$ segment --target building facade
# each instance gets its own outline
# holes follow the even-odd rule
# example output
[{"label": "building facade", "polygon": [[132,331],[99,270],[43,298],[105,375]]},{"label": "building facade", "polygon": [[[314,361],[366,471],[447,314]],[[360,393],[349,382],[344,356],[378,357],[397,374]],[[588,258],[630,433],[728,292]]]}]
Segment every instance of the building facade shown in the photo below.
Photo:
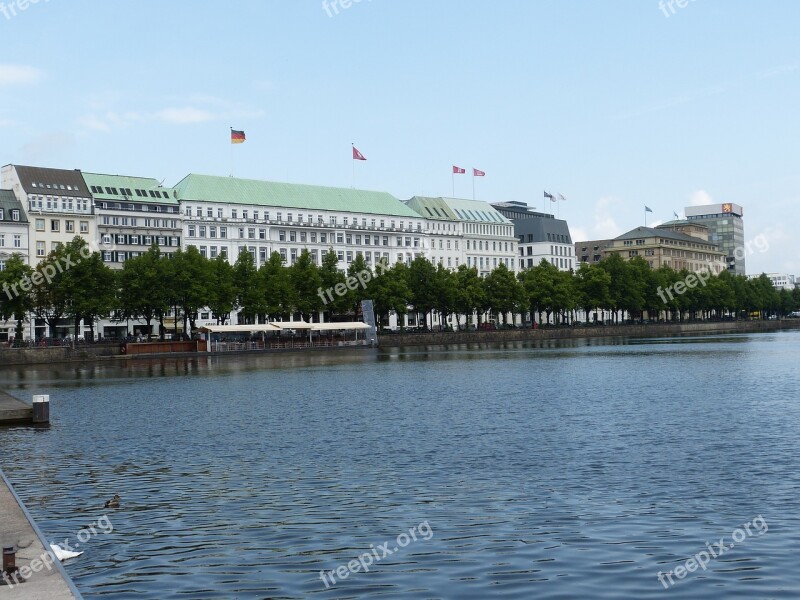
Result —
[{"label": "building facade", "polygon": [[28,256],[30,265],[34,267],[52,251],[80,236],[95,250],[97,236],[91,196],[79,170],[67,170],[11,165],[5,165],[0,172],[0,187],[12,190],[26,212],[30,223]]},{"label": "building facade", "polygon": [[340,270],[345,271],[359,254],[371,268],[383,259],[390,263],[401,261],[409,263],[423,252],[424,219],[388,193],[201,175],[189,175],[175,186],[175,195],[181,207],[184,247],[195,246],[202,255],[212,259],[223,253],[233,264],[241,251],[250,251],[258,267],[267,262],[272,252],[278,252],[287,266],[293,265],[303,250],[308,250],[314,263],[320,265],[324,255],[331,249],[337,254]]},{"label": "building facade", "polygon": [[0,272],[5,269],[6,261],[16,254],[21,256],[27,265],[29,261],[29,224],[27,216],[21,204],[11,190],[0,189]]},{"label": "building facade", "polygon": [[686,207],[685,212],[687,221],[701,223],[707,226],[709,231],[708,241],[717,245],[726,255],[727,269],[734,275],[745,275],[745,249],[743,214],[743,209],[740,205],[733,203],[718,204]]},{"label": "building facade", "polygon": [[726,268],[725,255],[715,244],[701,238],[670,230],[645,227],[639,227],[613,239],[604,249],[605,257],[616,253],[627,261],[637,256],[643,258],[653,270],[665,265],[677,271],[685,269],[695,273],[711,271],[715,276]]},{"label": "building facade", "polygon": [[181,247],[182,229],[179,204],[170,188],[163,188],[156,179],[89,173],[82,173],[85,184],[92,196],[97,228],[98,247],[104,262],[113,268],[119,269],[127,258],[138,256],[156,244],[164,254],[170,254]]},{"label": "building facade", "polygon": [[555,266],[561,271],[568,271],[577,267],[577,263],[574,248],[568,226],[565,220],[556,219],[553,215],[534,211],[527,204],[520,202],[505,202],[491,205],[501,214],[512,221],[518,242],[520,269],[537,266],[543,259]]},{"label": "building facade", "polygon": [[517,240],[514,234],[513,223],[487,202],[452,198],[415,196],[405,203],[425,219],[426,248],[425,257],[432,263],[456,270],[462,264],[476,269],[482,278],[502,264],[514,273],[520,264],[517,260]]}]

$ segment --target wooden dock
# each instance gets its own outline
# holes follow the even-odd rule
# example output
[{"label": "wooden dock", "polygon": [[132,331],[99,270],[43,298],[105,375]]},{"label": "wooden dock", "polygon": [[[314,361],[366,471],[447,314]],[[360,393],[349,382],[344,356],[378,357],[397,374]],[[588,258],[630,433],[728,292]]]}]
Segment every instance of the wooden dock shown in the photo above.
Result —
[{"label": "wooden dock", "polygon": [[33,410],[32,406],[0,390],[0,425],[25,424],[33,424]]},{"label": "wooden dock", "polygon": [[[18,578],[11,578],[7,576],[0,580],[0,600],[7,598],[23,600],[81,600],[82,596],[70,579],[60,562],[49,553],[49,544],[16,494],[2,471],[0,471],[0,514],[4,515],[0,521],[0,544],[3,548],[10,547],[16,551],[15,563],[20,572]],[[18,583],[19,577],[23,577],[26,581]]]}]

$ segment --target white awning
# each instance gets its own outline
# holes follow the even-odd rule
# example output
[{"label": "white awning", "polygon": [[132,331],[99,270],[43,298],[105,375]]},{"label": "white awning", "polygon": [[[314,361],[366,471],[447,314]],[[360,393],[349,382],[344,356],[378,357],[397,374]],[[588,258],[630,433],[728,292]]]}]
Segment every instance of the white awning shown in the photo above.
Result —
[{"label": "white awning", "polygon": [[346,330],[358,330],[369,329],[370,326],[362,322],[330,322],[326,323],[313,323],[313,331]]},{"label": "white awning", "polygon": [[293,322],[271,322],[270,324],[281,330],[307,330],[312,329],[315,323],[309,323],[301,321],[295,321]]},{"label": "white awning", "polygon": [[267,324],[239,325],[208,325],[200,328],[200,331],[210,333],[235,333],[272,332],[279,331],[281,329],[269,323]]}]

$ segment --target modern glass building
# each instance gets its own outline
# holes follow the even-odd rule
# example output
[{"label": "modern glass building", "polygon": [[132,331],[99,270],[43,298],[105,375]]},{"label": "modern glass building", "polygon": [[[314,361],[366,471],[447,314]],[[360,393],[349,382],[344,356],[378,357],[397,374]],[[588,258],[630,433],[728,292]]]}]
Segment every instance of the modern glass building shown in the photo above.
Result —
[{"label": "modern glass building", "polygon": [[709,241],[719,246],[726,255],[729,273],[740,275],[745,275],[745,247],[743,218],[743,209],[740,205],[732,203],[723,203],[708,205],[685,207],[685,213],[687,221],[698,221],[709,228]]}]

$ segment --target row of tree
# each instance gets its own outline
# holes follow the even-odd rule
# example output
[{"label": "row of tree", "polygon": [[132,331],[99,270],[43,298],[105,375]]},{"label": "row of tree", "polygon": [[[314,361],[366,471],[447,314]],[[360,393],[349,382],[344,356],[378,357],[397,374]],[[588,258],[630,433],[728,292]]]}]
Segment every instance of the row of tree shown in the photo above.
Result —
[{"label": "row of tree", "polygon": [[140,256],[126,260],[121,270],[114,271],[104,264],[99,253],[90,251],[84,240],[77,238],[56,250],[33,269],[15,255],[0,274],[0,319],[17,321],[17,337],[21,339],[23,324],[29,313],[46,322],[52,335],[63,318],[73,321],[77,333],[81,319],[92,328],[95,320],[111,316],[118,321],[143,319],[149,332],[154,322],[159,322],[163,333],[166,317],[178,314],[184,322],[184,331],[193,331],[200,310],[208,309],[222,325],[233,311],[238,311],[238,323],[278,320],[297,313],[305,320],[324,310],[329,317],[353,313],[361,299],[373,299],[377,317],[385,320],[392,311],[401,317],[411,311],[423,317],[437,315],[443,324],[451,316],[458,328],[473,315],[494,315],[499,324],[510,315],[522,315],[542,323],[572,322],[580,312],[598,321],[598,310],[608,311],[616,321],[623,317],[676,320],[730,316],[738,318],[757,312],[761,314],[787,314],[800,308],[800,290],[777,292],[765,274],[752,280],[723,271],[720,275],[703,277],[665,267],[654,270],[639,256],[627,262],[616,254],[595,265],[582,264],[577,271],[560,271],[546,260],[516,276],[502,264],[482,279],[475,269],[462,264],[455,272],[418,257],[411,263],[379,264],[373,271],[359,254],[345,273],[339,271],[337,254],[331,249],[317,267],[306,250],[288,268],[276,252],[259,268],[250,252],[242,252],[232,266],[223,254],[209,261],[194,248],[163,256],[156,245]]}]

